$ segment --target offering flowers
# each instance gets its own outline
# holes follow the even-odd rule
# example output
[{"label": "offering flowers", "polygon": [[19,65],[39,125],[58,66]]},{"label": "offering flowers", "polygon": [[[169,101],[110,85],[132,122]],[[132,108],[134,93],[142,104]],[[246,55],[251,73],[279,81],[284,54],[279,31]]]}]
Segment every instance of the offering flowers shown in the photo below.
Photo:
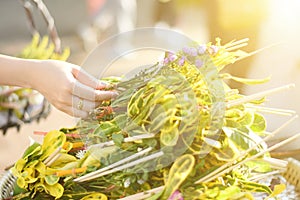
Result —
[{"label": "offering flowers", "polygon": [[[248,84],[256,84],[268,81],[268,79],[252,80],[235,77],[220,71],[226,66],[238,60],[251,55],[238,49],[246,44],[247,40],[233,41],[223,46],[218,38],[215,44],[209,43],[205,45],[194,44],[175,53],[167,51],[163,60],[152,66],[139,72],[133,77],[126,80],[115,77],[103,78],[107,83],[115,84],[119,95],[116,99],[104,103],[90,113],[89,119],[82,119],[76,127],[51,131],[47,133],[35,132],[45,136],[43,144],[33,143],[11,169],[11,177],[16,177],[12,199],[116,199],[129,200],[146,199],[151,200],[160,199],[171,200],[186,199],[190,200],[197,199],[253,199],[257,193],[265,194],[266,198],[273,198],[285,190],[285,184],[280,182],[275,184],[264,184],[259,181],[271,175],[279,174],[287,167],[287,162],[270,157],[269,152],[300,136],[300,133],[271,147],[265,142],[296,117],[290,111],[267,108],[260,106],[268,95],[292,87],[292,84],[248,96],[240,95],[237,89],[230,88],[223,80],[230,79]],[[290,115],[290,120],[272,133],[266,132],[266,122],[262,112],[282,113]],[[9,195],[9,187],[4,191]]]}]

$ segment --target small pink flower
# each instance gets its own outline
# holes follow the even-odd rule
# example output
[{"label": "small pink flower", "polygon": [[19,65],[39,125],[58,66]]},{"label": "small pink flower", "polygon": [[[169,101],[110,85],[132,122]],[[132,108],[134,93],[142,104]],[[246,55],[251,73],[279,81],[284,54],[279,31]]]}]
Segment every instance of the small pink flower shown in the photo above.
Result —
[{"label": "small pink flower", "polygon": [[206,45],[199,45],[198,50],[198,52],[200,55],[205,53],[206,49],[207,49]]},{"label": "small pink flower", "polygon": [[214,54],[218,52],[219,51],[219,47],[215,46],[216,45],[212,45],[210,48],[212,49],[212,51]]},{"label": "small pink flower", "polygon": [[197,56],[197,49],[193,47],[184,47],[183,50],[184,53],[190,56],[194,56],[193,57]]},{"label": "small pink flower", "polygon": [[169,60],[169,61],[174,62],[172,61],[176,60],[177,57],[175,56],[177,55],[171,54],[168,56]]},{"label": "small pink flower", "polygon": [[181,66],[183,66],[186,58],[183,56],[179,59],[178,64]]},{"label": "small pink flower", "polygon": [[163,63],[165,65],[169,63],[169,58],[167,57],[168,58],[164,58]]},{"label": "small pink flower", "polygon": [[195,64],[195,66],[199,68],[200,67],[203,65],[203,61],[199,59],[196,59]]},{"label": "small pink flower", "polygon": [[184,200],[184,199],[181,193],[177,190],[167,199],[170,200]]}]

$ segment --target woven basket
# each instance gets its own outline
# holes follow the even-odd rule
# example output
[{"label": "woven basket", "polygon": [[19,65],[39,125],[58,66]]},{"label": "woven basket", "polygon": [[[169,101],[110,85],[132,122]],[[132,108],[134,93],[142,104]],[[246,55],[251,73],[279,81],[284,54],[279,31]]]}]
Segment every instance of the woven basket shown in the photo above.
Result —
[{"label": "woven basket", "polygon": [[283,174],[286,179],[290,184],[294,185],[298,193],[299,191],[300,193],[300,161],[297,160],[292,158],[288,158],[287,161],[288,161],[288,165],[287,169],[284,174]]}]

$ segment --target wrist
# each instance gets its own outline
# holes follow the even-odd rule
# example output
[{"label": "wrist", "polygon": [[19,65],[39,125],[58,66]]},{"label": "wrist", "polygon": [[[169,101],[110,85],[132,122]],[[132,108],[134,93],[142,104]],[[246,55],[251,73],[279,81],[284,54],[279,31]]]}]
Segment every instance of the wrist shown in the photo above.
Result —
[{"label": "wrist", "polygon": [[23,59],[23,76],[21,76],[19,80],[22,85],[22,87],[30,88],[34,89],[38,89],[39,87],[39,80],[41,77],[41,70],[46,64],[46,60],[41,60],[27,59]]},{"label": "wrist", "polygon": [[15,80],[13,80],[17,86],[23,87],[26,88],[32,88],[34,89],[39,86],[38,85],[36,82],[36,78],[37,80],[39,76],[40,78],[40,71],[39,69],[42,65],[43,60],[25,59],[16,59],[15,61],[15,65],[16,67],[14,73],[13,71]]}]

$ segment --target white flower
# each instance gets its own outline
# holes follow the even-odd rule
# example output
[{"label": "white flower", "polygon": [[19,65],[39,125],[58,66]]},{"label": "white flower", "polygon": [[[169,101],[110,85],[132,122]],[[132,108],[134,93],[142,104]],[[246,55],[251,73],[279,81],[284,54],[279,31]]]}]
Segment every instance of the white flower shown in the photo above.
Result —
[{"label": "white flower", "polygon": [[130,186],[131,182],[130,183],[130,178],[127,178],[124,182],[124,187],[127,188]]},{"label": "white flower", "polygon": [[141,185],[145,183],[146,182],[142,179],[140,179],[136,182]]},{"label": "white flower", "polygon": [[82,159],[84,156],[86,152],[86,150],[81,150],[76,153],[76,156],[78,159]]}]

